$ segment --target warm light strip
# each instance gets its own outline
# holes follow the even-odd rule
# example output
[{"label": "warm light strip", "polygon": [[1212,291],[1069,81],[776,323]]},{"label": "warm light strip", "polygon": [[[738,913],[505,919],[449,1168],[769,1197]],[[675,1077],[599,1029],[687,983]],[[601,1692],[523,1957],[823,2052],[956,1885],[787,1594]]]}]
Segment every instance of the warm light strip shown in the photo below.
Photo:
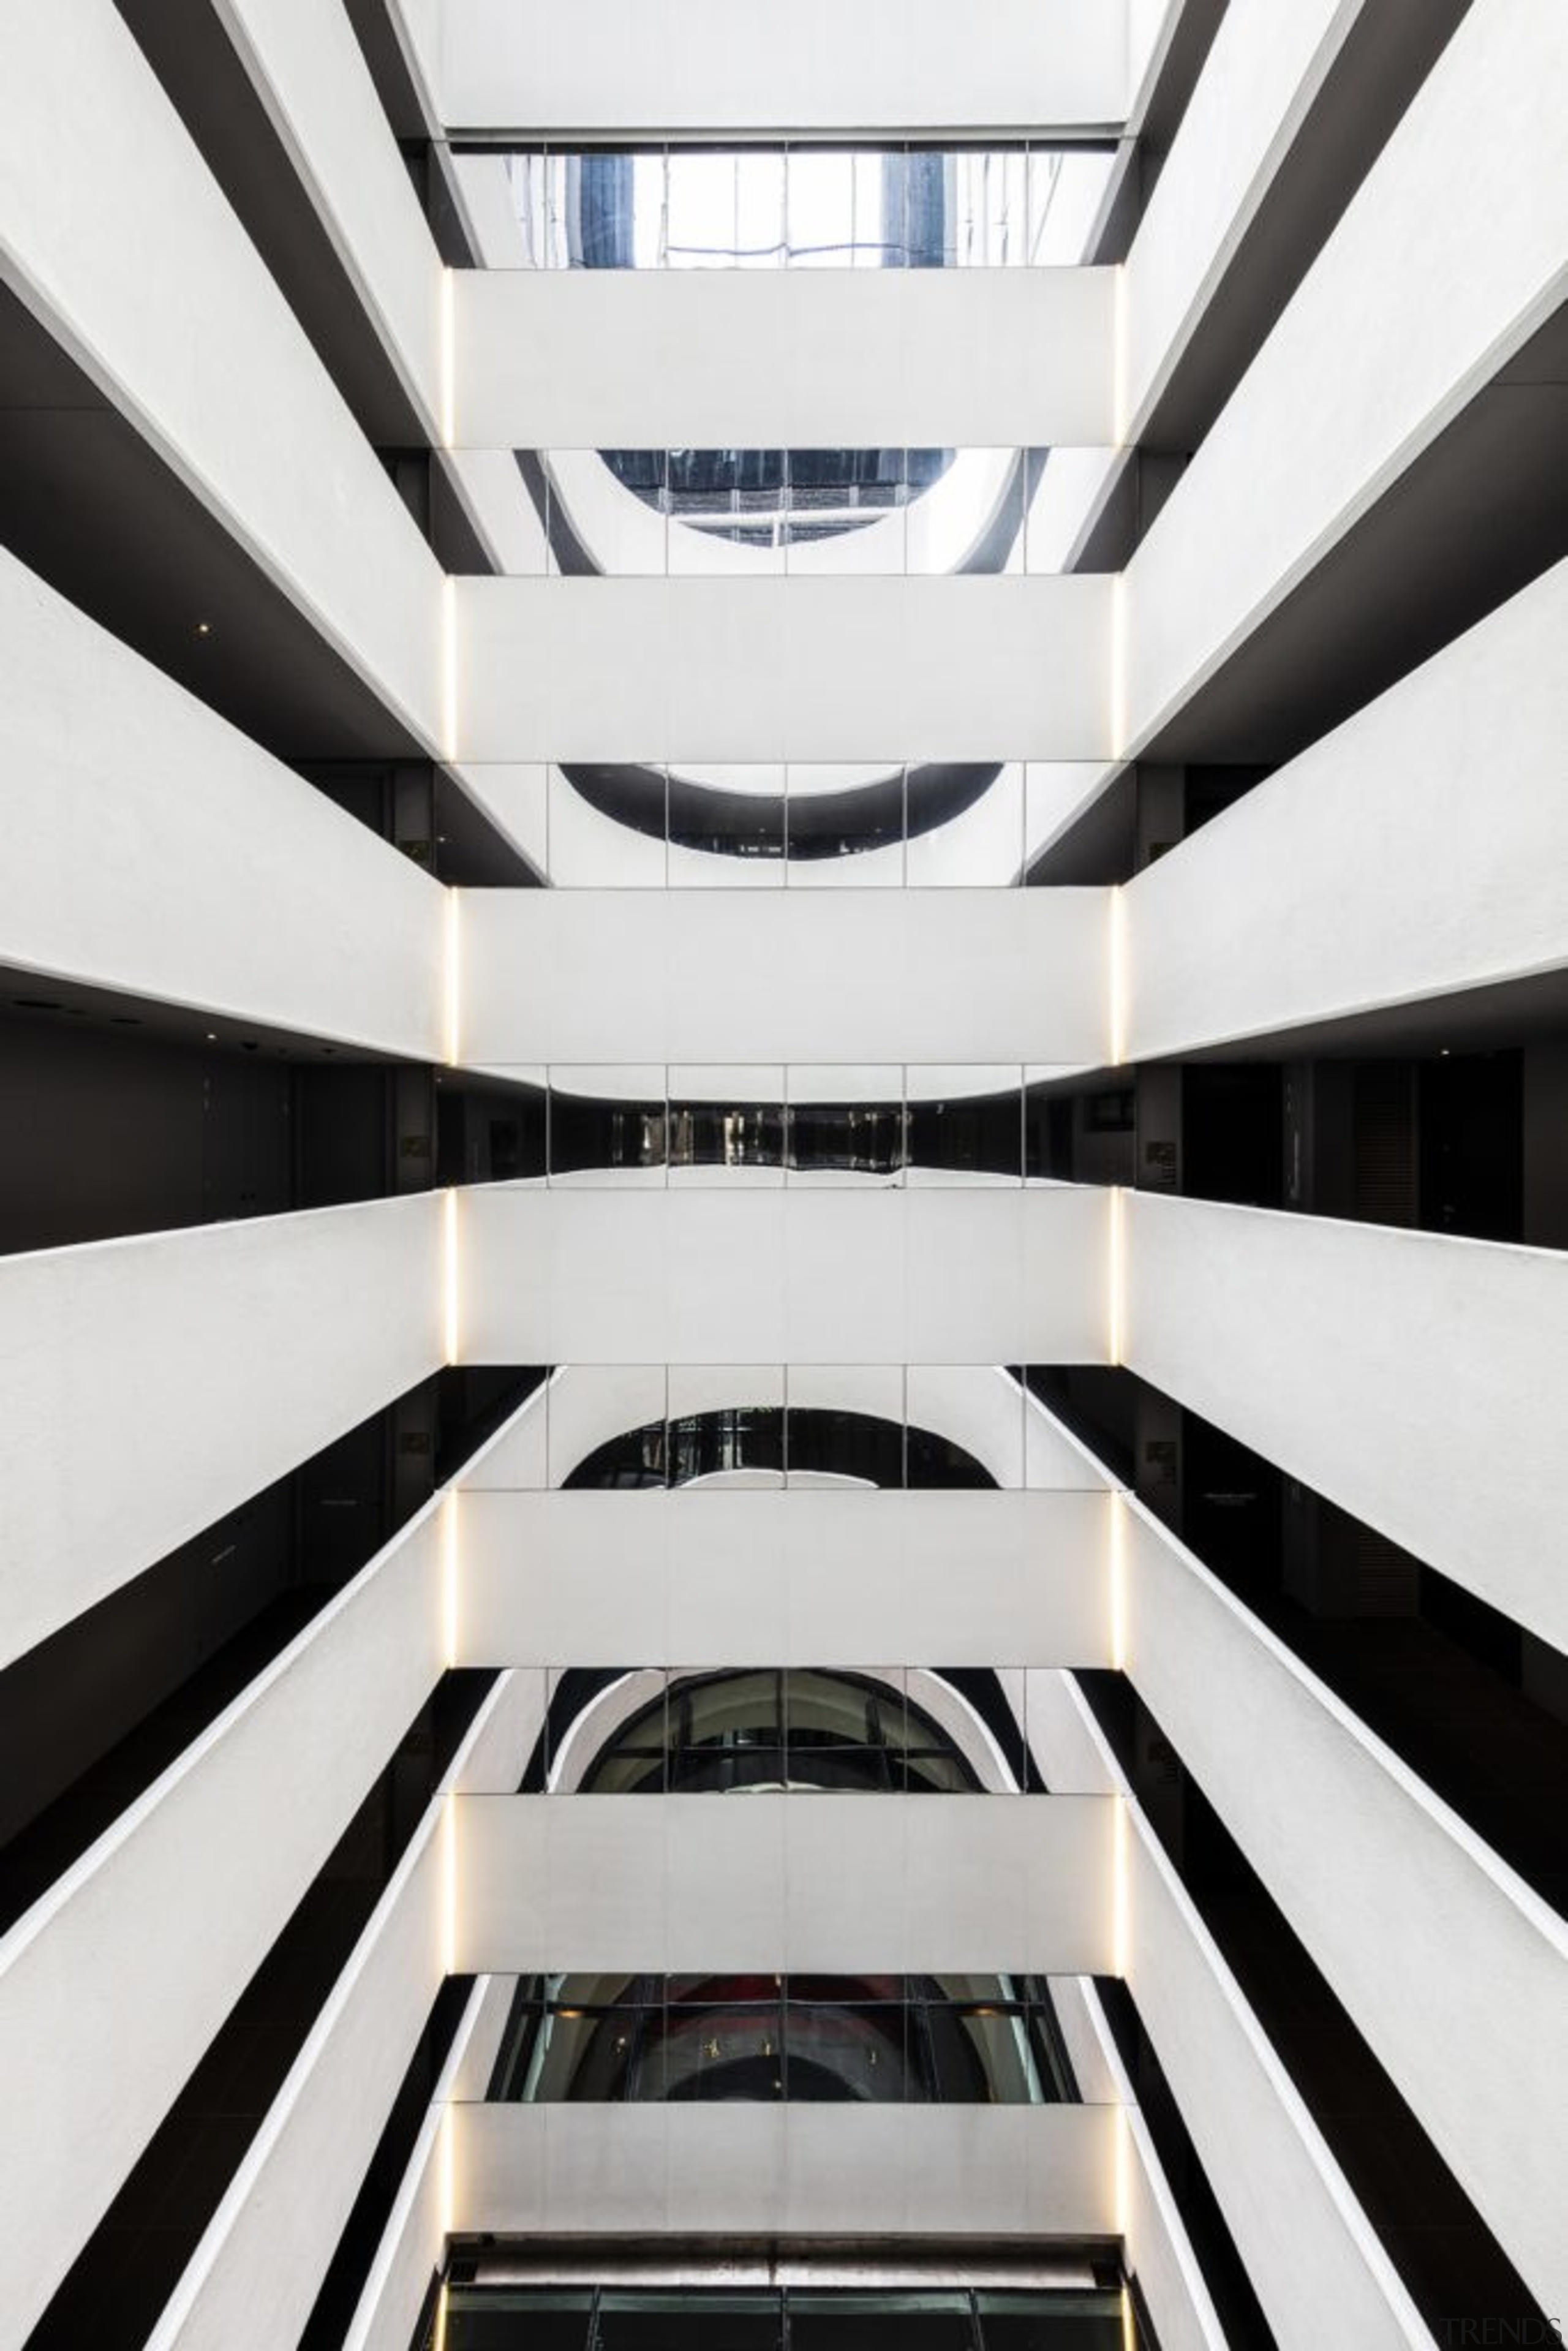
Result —
[{"label": "warm light strip", "polygon": [[449,761],[457,758],[458,728],[458,664],[457,581],[452,575],[444,575],[442,584],[441,639],[441,683],[442,759]]},{"label": "warm light strip", "polygon": [[458,1660],[459,1594],[458,1507],[459,1498],[456,1489],[449,1490],[444,1502],[442,1525],[444,1631],[444,1663],[448,1670],[455,1669]]},{"label": "warm light strip", "polygon": [[[1124,2283],[1121,2292],[1121,2304],[1122,2330],[1124,2351],[1136,2351],[1137,2338],[1129,2288]],[[1124,2260],[1125,2260],[1125,2230],[1124,2225]],[[1124,2123],[1124,2137],[1126,2127]]]},{"label": "warm light strip", "polygon": [[455,886],[446,890],[444,936],[444,1030],[445,1061],[448,1067],[458,1066],[462,1040],[461,1008],[461,960],[460,893]]},{"label": "warm light strip", "polygon": [[444,1360],[448,1367],[455,1365],[459,1359],[458,1207],[456,1189],[448,1186],[443,1199],[444,1306]]},{"label": "warm light strip", "polygon": [[1125,1199],[1123,1186],[1113,1186],[1109,1189],[1107,1249],[1107,1344],[1109,1364],[1119,1368],[1124,1363],[1124,1315]]},{"label": "warm light strip", "polygon": [[[444,2281],[439,2293],[434,2337],[434,2351],[446,2351],[448,2299],[448,2286]],[[445,2125],[444,2124],[444,2148],[445,2144]],[[444,2236],[450,2234],[450,2230],[444,2230]]]},{"label": "warm light strip", "polygon": [[452,449],[455,434],[455,272],[449,267],[443,270],[440,295],[438,368],[439,371],[439,428],[443,448]]}]

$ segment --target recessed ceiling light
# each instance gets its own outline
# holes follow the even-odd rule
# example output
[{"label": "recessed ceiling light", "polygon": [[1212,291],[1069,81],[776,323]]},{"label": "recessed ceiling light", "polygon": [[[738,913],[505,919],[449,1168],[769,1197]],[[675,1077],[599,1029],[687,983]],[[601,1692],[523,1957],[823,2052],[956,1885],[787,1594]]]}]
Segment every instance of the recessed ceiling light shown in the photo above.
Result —
[{"label": "recessed ceiling light", "polygon": [[218,1041],[217,1036],[216,1032],[206,1032],[205,1041],[214,1042]]},{"label": "recessed ceiling light", "polygon": [[195,624],[195,632],[198,637],[204,638],[210,637],[213,632],[212,624],[204,619]]}]

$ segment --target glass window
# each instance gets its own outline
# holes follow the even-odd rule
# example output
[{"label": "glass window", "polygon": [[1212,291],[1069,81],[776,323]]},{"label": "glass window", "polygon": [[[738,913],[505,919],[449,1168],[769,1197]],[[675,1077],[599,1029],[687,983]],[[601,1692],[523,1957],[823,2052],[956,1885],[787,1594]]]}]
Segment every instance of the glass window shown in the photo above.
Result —
[{"label": "glass window", "polygon": [[820,2295],[796,2292],[789,2296],[791,2351],[974,2351],[967,2294],[919,2294]]},{"label": "glass window", "polygon": [[777,2351],[781,2340],[780,2306],[776,2294],[734,2294],[695,2292],[668,2294],[606,2293],[600,2299],[596,2351],[691,2351],[696,2344],[705,2351]]},{"label": "glass window", "polygon": [[541,150],[456,149],[455,166],[482,266],[536,268],[983,267],[1072,264],[1085,258],[1113,170],[1113,146],[1026,147],[1014,145],[834,145]]}]

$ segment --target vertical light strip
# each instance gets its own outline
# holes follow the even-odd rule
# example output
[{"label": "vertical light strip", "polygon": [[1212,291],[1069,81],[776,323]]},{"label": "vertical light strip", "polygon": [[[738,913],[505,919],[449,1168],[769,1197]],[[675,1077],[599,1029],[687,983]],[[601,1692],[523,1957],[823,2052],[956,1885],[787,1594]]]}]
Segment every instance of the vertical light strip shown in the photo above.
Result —
[{"label": "vertical light strip", "polygon": [[1107,1248],[1107,1348],[1109,1364],[1113,1367],[1121,1367],[1124,1362],[1124,1320],[1125,1198],[1122,1186],[1109,1187]]},{"label": "vertical light strip", "polygon": [[442,274],[439,311],[438,371],[439,426],[442,446],[449,451],[455,444],[455,271],[449,266]]},{"label": "vertical light strip", "polygon": [[444,761],[453,761],[458,757],[458,643],[457,581],[448,573],[442,580],[441,638],[441,756]]},{"label": "vertical light strip", "polygon": [[447,1491],[443,1509],[442,1531],[444,1645],[445,1667],[449,1670],[455,1668],[458,1660],[459,1604],[458,1491],[455,1487]]},{"label": "vertical light strip", "polygon": [[458,1201],[455,1187],[447,1187],[443,1197],[444,1323],[444,1359],[448,1367],[455,1365],[459,1359],[459,1321]]},{"label": "vertical light strip", "polygon": [[[1121,2291],[1121,2308],[1123,2351],[1136,2351],[1137,2339],[1129,2287],[1124,2283]],[[1125,2231],[1124,2227],[1124,2260],[1125,2260]]]},{"label": "vertical light strip", "polygon": [[448,886],[445,895],[444,955],[444,1048],[446,1066],[457,1067],[462,1043],[462,992],[460,893],[455,886]]},{"label": "vertical light strip", "polygon": [[[434,2351],[446,2351],[447,2334],[448,2284],[444,2281],[440,2286],[434,2336]],[[444,2148],[445,2144],[445,2123],[444,2122]],[[451,2232],[444,2230],[444,2236]]]}]

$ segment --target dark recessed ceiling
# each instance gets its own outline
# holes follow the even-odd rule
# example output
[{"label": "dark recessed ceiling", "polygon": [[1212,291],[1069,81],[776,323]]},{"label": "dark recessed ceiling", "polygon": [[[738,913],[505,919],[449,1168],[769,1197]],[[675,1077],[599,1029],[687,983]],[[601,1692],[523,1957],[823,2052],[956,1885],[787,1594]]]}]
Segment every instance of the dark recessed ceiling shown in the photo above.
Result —
[{"label": "dark recessed ceiling", "polygon": [[0,293],[0,541],[78,607],[284,759],[423,757],[423,749],[304,616],[7,289]]}]

